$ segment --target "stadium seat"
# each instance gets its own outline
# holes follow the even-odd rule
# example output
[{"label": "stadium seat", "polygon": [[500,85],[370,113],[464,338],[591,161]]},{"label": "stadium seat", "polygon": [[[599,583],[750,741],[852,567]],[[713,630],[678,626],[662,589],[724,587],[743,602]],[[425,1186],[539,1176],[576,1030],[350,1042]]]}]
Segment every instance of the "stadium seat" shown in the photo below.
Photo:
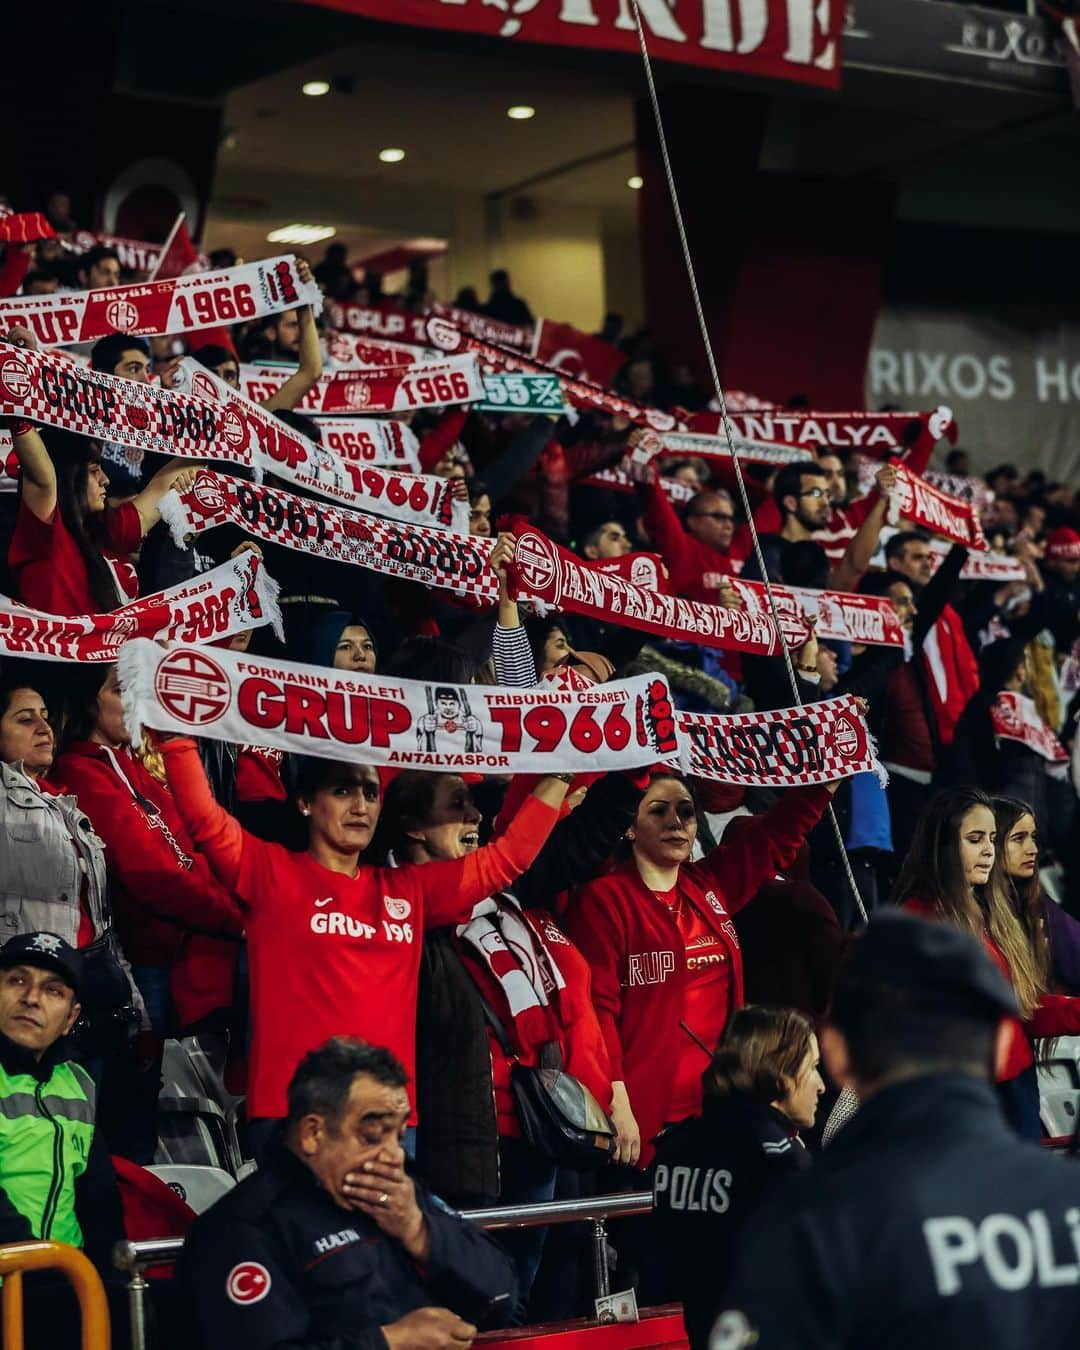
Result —
[{"label": "stadium seat", "polygon": [[147,1169],[155,1174],[197,1213],[201,1214],[236,1185],[236,1179],[227,1172],[217,1167],[180,1164],[155,1164]]}]

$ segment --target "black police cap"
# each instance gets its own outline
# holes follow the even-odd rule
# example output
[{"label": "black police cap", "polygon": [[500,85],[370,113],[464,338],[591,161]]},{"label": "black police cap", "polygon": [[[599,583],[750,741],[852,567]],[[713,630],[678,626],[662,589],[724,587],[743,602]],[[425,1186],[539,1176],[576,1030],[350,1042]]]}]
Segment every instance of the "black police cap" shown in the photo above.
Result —
[{"label": "black police cap", "polygon": [[77,950],[55,933],[41,931],[12,937],[0,949],[0,968],[8,968],[18,965],[27,965],[56,971],[78,995],[83,971],[82,958]]},{"label": "black police cap", "polygon": [[852,946],[852,952],[839,977],[839,985],[857,982],[908,989],[927,994],[944,996],[995,1012],[999,1016],[1019,1016],[1019,1008],[1014,990],[976,937],[946,922],[921,919],[899,911],[887,911],[875,916]]}]

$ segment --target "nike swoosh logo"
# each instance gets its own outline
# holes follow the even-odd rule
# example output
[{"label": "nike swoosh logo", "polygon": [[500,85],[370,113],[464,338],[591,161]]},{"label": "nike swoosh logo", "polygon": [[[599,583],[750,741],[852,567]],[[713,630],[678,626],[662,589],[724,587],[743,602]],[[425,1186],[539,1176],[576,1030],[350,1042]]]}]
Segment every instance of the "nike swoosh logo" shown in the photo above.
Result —
[{"label": "nike swoosh logo", "polygon": [[316,899],[314,903],[316,907],[323,907],[333,902],[334,898],[332,895],[321,899]]}]

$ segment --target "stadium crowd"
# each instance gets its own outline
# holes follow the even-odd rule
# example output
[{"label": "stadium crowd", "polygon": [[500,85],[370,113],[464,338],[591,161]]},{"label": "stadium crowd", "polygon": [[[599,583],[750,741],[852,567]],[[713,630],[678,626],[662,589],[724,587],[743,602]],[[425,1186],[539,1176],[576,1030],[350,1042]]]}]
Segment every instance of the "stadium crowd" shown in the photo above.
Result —
[{"label": "stadium crowd", "polygon": [[[218,1046],[231,1091],[245,1098],[245,1155],[260,1160],[261,1189],[229,1204],[230,1231],[261,1233],[251,1269],[270,1270],[300,1230],[278,1240],[258,1217],[298,1182],[282,1161],[283,1146],[334,1194],[335,1167],[376,1169],[378,1190],[343,1187],[340,1197],[436,1277],[350,1314],[386,1336],[334,1339],[334,1306],[206,1294],[205,1345],[465,1344],[477,1326],[574,1316],[591,1310],[577,1230],[510,1230],[506,1258],[472,1234],[459,1250],[443,1211],[655,1187],[657,1214],[615,1229],[618,1289],[636,1284],[640,1303],[683,1300],[694,1345],[706,1344],[752,1209],[819,1151],[824,1116],[851,1111],[896,1065],[860,1035],[860,1017],[914,1030],[894,1060],[929,1065],[931,1074],[986,1068],[995,1026],[1005,1026],[992,1090],[957,1090],[956,1117],[1039,1144],[1038,1064],[1052,1057],[1056,1038],[1080,1034],[1080,500],[1021,459],[975,476],[963,448],[946,451],[934,482],[979,517],[997,573],[980,554],[897,515],[898,469],[920,479],[929,469],[936,438],[922,436],[876,462],[828,439],[802,455],[664,457],[632,472],[643,421],[596,405],[559,413],[482,410],[466,403],[387,414],[415,436],[415,468],[468,502],[469,533],[497,543],[490,554],[491,599],[466,602],[447,591],[246,533],[233,522],[199,533],[182,548],[169,530],[170,501],[191,491],[203,463],[101,440],[36,417],[5,417],[8,492],[0,494],[0,593],[56,617],[106,614],[254,552],[278,586],[282,636],[265,625],[216,640],[236,653],[427,685],[431,724],[470,729],[457,690],[473,684],[576,691],[643,673],[663,676],[682,711],[727,716],[851,696],[860,700],[888,785],[875,773],[744,786],[691,777],[668,764],[544,775],[388,771],[361,762],[129,727],[116,663],[56,661],[0,641],[0,1241],[54,1234],[88,1250],[106,1274],[115,1210],[99,1199],[109,1182],[101,1141],[120,1169],[155,1161],[163,1046],[182,1036]],[[239,390],[247,366],[279,370],[279,383],[259,402],[309,441],[325,443],[331,419],[295,410],[334,367],[349,306],[397,322],[438,308],[421,262],[398,296],[332,245],[322,260],[296,265],[327,299],[206,330],[115,333],[62,349],[91,371],[183,389],[183,357]],[[787,657],[704,645],[693,631],[647,632],[612,617],[560,612],[513,599],[515,536],[527,524],[592,566],[699,604],[738,609],[743,579],[892,602],[903,642],[883,645],[821,635],[814,623]],[[114,243],[87,241],[58,192],[31,239],[1,233],[0,298],[94,293],[142,279]],[[716,430],[718,409],[687,368],[669,367],[647,333],[624,334],[620,315],[579,335],[583,363],[629,405],[672,413],[692,430]],[[44,1135],[15,1148],[15,1110],[66,1063],[66,1094],[93,1104],[79,1166],[60,1184]],[[605,1164],[543,1143],[528,1115],[522,1069],[560,1069],[575,1085]],[[473,289],[440,310],[452,323],[496,340],[537,321],[505,272],[494,272],[485,303]],[[887,959],[857,933],[897,907],[930,922],[902,929],[890,958],[917,970],[902,1001],[871,1013],[858,951],[873,976]],[[341,1094],[326,1096],[334,1075],[359,1075],[383,1104],[369,1154],[335,1153]],[[203,1296],[243,1257],[200,1219],[184,1262],[203,1318]],[[0,302],[0,351],[49,345]],[[769,1295],[740,1266],[731,1288],[748,1315],[768,1323]],[[873,1136],[862,1106],[821,1155]],[[767,1254],[784,1210],[762,1211],[751,1250]],[[870,1343],[774,1331],[760,1346]],[[964,1235],[942,1238],[934,1270],[968,1259]],[[736,1346],[741,1313],[730,1312],[715,1345]],[[226,271],[241,264],[227,250],[193,266]],[[454,1319],[416,1318],[425,1301],[453,1308]],[[730,1205],[718,1157],[742,1182]],[[788,412],[813,410],[812,391],[792,394]]]}]

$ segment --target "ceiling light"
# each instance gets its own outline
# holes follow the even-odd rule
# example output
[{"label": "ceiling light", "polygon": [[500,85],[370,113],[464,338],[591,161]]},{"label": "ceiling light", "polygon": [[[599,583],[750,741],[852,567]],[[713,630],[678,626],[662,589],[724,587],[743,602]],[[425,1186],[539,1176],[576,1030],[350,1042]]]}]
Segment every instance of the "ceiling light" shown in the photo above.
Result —
[{"label": "ceiling light", "polygon": [[536,109],[529,105],[513,105],[507,109],[507,117],[513,120],[528,120],[534,117],[536,113]]},{"label": "ceiling light", "polygon": [[404,149],[390,147],[392,148],[385,148],[379,151],[378,157],[381,162],[389,164],[400,163],[405,157],[405,153]]},{"label": "ceiling light", "polygon": [[323,80],[311,80],[305,82],[302,86],[302,93],[306,95],[315,97],[325,95],[329,93],[331,89],[330,82]]},{"label": "ceiling light", "polygon": [[268,242],[302,245],[311,244],[332,237],[336,232],[335,227],[297,223],[274,229],[267,236]]},{"label": "ceiling light", "polygon": [[644,180],[640,175],[634,175],[627,179],[627,186],[631,189],[636,191],[642,189]]}]

